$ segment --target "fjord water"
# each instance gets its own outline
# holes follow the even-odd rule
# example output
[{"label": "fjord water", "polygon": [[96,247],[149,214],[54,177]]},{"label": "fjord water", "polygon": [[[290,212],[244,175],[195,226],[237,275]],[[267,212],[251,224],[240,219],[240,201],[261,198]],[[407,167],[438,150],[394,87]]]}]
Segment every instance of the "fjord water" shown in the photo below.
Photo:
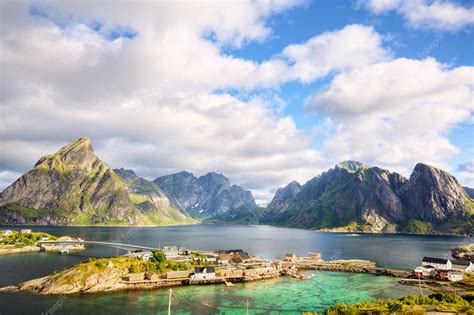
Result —
[{"label": "fjord water", "polygon": [[[304,256],[309,251],[321,252],[324,259],[346,259],[355,258],[373,260],[381,267],[412,268],[418,265],[423,256],[447,257],[451,248],[461,243],[473,242],[470,238],[439,236],[429,236],[328,233],[266,226],[216,225],[189,225],[181,226],[138,228],[120,227],[31,227],[56,235],[65,235],[90,240],[137,244],[154,247],[173,245],[185,246],[192,249],[211,250],[223,248],[241,248],[264,258],[281,257],[288,251]],[[309,272],[313,277],[305,281],[283,278],[253,283],[240,284],[233,288],[222,286],[199,286],[175,288],[174,310],[185,314],[228,313],[242,314],[247,298],[254,313],[270,313],[270,309],[297,313],[302,310],[321,310],[338,302],[349,302],[369,300],[380,297],[396,297],[416,292],[413,287],[402,287],[396,283],[396,279],[369,275],[323,272]],[[0,314],[45,312],[56,303],[62,304],[57,313],[115,313],[119,312],[138,313],[157,313],[167,302],[167,290],[136,291],[94,295],[76,295],[65,299],[20,293],[0,294]],[[88,247],[86,251],[67,255],[40,253],[28,253],[0,256],[0,287],[43,276],[69,267],[92,256],[101,257],[116,255],[116,250],[102,247]],[[15,229],[15,227],[1,227]]]}]

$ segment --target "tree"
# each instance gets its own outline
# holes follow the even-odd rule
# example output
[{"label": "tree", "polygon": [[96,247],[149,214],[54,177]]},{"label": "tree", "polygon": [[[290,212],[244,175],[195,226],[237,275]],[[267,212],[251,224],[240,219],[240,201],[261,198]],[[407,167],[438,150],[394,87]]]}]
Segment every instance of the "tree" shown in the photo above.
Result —
[{"label": "tree", "polygon": [[161,263],[165,261],[166,261],[166,257],[162,250],[155,250],[157,251],[153,251],[153,256],[151,260],[154,262]]}]

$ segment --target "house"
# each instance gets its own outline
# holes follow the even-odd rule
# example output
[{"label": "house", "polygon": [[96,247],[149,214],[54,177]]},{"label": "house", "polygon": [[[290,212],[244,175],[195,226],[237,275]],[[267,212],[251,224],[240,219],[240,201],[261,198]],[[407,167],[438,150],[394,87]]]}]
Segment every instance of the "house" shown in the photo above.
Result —
[{"label": "house", "polygon": [[296,261],[296,255],[293,253],[287,253],[284,258],[283,260],[285,261],[294,262]]},{"label": "house", "polygon": [[230,260],[232,259],[232,255],[231,254],[227,254],[223,253],[221,254],[219,254],[217,258],[217,262],[223,265],[228,265]]},{"label": "house", "polygon": [[215,268],[213,267],[207,266],[205,267],[195,267],[194,270],[194,274],[190,277],[193,279],[201,279],[199,280],[208,279],[212,279],[216,278]]},{"label": "house", "polygon": [[445,279],[449,276],[448,275],[451,270],[443,269],[436,269],[434,273],[434,279],[439,280]]},{"label": "house", "polygon": [[424,266],[420,266],[415,268],[414,271],[415,275],[421,277],[426,276],[430,276],[435,270],[436,269],[432,266],[430,265],[426,265]]},{"label": "house", "polygon": [[240,264],[244,262],[243,261],[240,257],[234,257],[230,259],[230,263],[236,265],[236,264]]},{"label": "house", "polygon": [[49,240],[49,237],[47,236],[43,236],[42,238],[41,236],[41,241],[45,241]]},{"label": "house", "polygon": [[474,270],[474,266],[472,262],[470,261],[456,260],[452,260],[452,269],[455,270],[465,272],[473,272]]},{"label": "house", "polygon": [[168,272],[164,275],[166,279],[176,279],[189,278],[190,274],[191,276],[192,271],[188,270],[182,270],[180,271],[170,271]]},{"label": "house", "polygon": [[1,234],[4,236],[11,235],[13,232],[10,230],[6,230]]},{"label": "house", "polygon": [[179,247],[178,250],[178,254],[181,255],[188,255],[189,253],[189,251],[185,248],[187,247]]},{"label": "house", "polygon": [[135,252],[130,254],[130,257],[135,258],[141,259],[146,261],[150,260],[153,256],[153,253],[149,251],[144,251],[146,252]]},{"label": "house", "polygon": [[422,266],[430,265],[431,266],[437,269],[450,270],[452,269],[452,264],[450,260],[448,259],[442,258],[424,257],[422,261]]},{"label": "house", "polygon": [[146,272],[145,275],[145,279],[153,281],[157,281],[159,279],[159,275],[155,272]]},{"label": "house", "polygon": [[217,258],[214,256],[209,255],[207,256],[203,259],[207,262],[213,262],[213,263],[217,262]]},{"label": "house", "polygon": [[248,260],[251,258],[249,254],[248,253],[243,251],[238,251],[240,252],[236,252],[233,254],[233,258],[239,258],[243,261]]},{"label": "house", "polygon": [[274,276],[278,274],[278,271],[274,268],[271,267],[267,268],[262,268],[248,269],[244,270],[244,276],[252,278],[253,277],[270,276]]},{"label": "house", "polygon": [[21,234],[31,234],[32,232],[32,230],[30,229],[21,229]]},{"label": "house", "polygon": [[243,277],[243,270],[233,269],[225,269],[217,271],[217,275],[220,277],[231,278],[238,278]]},{"label": "house", "polygon": [[179,253],[178,247],[176,246],[166,246],[164,247],[163,248],[163,252],[168,260],[168,258],[174,258],[178,257]]},{"label": "house", "polygon": [[128,275],[128,281],[140,281],[144,280],[144,275],[145,277],[144,273],[132,273]]},{"label": "house", "polygon": [[463,275],[462,272],[458,271],[449,271],[447,276],[449,281],[454,282],[461,281],[463,279]]},{"label": "house", "polygon": [[308,252],[308,255],[310,259],[315,260],[320,260],[321,258],[321,253],[312,252]]}]

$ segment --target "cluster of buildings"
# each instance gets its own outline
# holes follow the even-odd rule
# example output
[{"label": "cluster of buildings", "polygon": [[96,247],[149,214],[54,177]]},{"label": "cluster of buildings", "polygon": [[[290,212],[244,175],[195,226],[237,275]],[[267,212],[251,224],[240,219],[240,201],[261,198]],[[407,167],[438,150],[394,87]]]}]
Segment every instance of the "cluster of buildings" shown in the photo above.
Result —
[{"label": "cluster of buildings", "polygon": [[[272,263],[271,261],[263,261],[255,257],[250,256],[249,253],[241,249],[222,250],[218,250],[212,253],[192,253],[188,251],[183,247],[171,246],[165,246],[163,251],[167,259],[172,259],[178,261],[193,261],[196,266],[193,270],[171,271],[161,274],[151,272],[145,273],[134,273],[129,275],[126,280],[130,283],[169,282],[176,282],[193,284],[249,281],[280,276],[281,264]],[[129,254],[129,256],[145,260],[150,260],[153,255],[151,252],[144,251]]]},{"label": "cluster of buildings", "polygon": [[463,279],[463,273],[468,272],[474,272],[474,264],[470,261],[464,261],[444,258],[424,257],[422,260],[421,266],[416,267],[414,270],[415,275],[419,277],[428,277],[432,278],[436,280],[448,280],[454,282],[459,281]]}]

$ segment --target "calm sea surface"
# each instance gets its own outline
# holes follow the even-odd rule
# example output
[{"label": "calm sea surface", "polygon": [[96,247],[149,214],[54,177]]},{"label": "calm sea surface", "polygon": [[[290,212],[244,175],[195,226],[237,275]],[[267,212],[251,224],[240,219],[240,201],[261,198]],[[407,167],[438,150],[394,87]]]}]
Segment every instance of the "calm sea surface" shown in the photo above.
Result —
[{"label": "calm sea surface", "polygon": [[[472,238],[437,236],[424,236],[323,233],[304,230],[262,226],[218,225],[190,225],[184,226],[140,228],[96,227],[32,227],[58,236],[65,235],[89,240],[118,242],[156,247],[171,245],[185,246],[194,249],[209,250],[239,248],[264,258],[282,257],[288,251],[304,256],[309,251],[321,252],[324,259],[346,259],[355,258],[373,260],[380,266],[410,268],[419,265],[423,256],[448,257],[450,248],[461,243],[473,242]],[[383,297],[397,297],[418,292],[414,288],[398,286],[395,279],[369,275],[322,272],[309,272],[313,277],[305,281],[283,278],[261,282],[240,284],[233,288],[222,286],[197,286],[176,288],[173,299],[173,314],[243,314],[248,299],[250,314],[296,314],[306,310],[320,311],[339,302],[363,301]],[[88,314],[111,313],[130,313],[153,314],[167,312],[167,290],[152,290],[93,295],[80,295],[64,297],[52,296],[47,297],[21,293],[0,294],[0,314],[38,314],[53,310],[55,314],[67,313]],[[84,252],[66,255],[42,253],[28,253],[0,256],[0,286],[15,284],[65,269],[91,256],[104,257],[118,254],[116,250],[102,247],[89,247]],[[0,227],[4,228],[19,229],[14,227]]]}]

